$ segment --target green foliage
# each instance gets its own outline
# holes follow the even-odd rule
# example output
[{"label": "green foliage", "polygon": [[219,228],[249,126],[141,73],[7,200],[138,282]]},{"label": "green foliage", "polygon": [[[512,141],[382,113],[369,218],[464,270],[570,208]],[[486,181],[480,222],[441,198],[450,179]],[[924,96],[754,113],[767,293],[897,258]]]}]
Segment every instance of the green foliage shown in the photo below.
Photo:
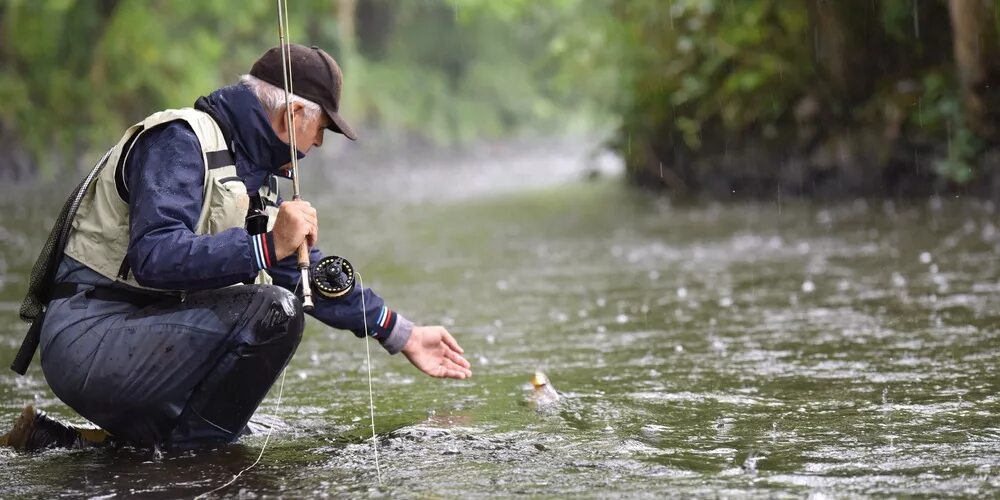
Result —
[{"label": "green foliage", "polygon": [[917,112],[909,116],[910,126],[921,134],[932,137],[945,137],[946,144],[945,155],[934,161],[934,171],[943,178],[960,185],[966,184],[973,180],[977,172],[974,159],[984,149],[985,142],[965,126],[960,99],[956,91],[956,83],[946,75],[932,70],[926,74],[922,83],[923,92],[918,101]]},{"label": "green foliage", "polygon": [[650,0],[627,3],[621,14],[625,26],[622,53],[628,54],[626,75],[632,98],[623,111],[627,128],[636,125],[638,130],[666,126],[668,134],[677,133],[689,149],[697,150],[703,147],[703,134],[710,126],[722,131],[742,131],[752,127],[762,127],[782,120],[796,99],[800,97],[811,72],[801,70],[809,65],[809,47],[787,41],[803,38],[808,29],[807,14],[802,5],[773,0],[750,2],[730,2],[695,0],[675,0],[665,9],[662,2]]},{"label": "green foliage", "polygon": [[976,155],[982,148],[983,141],[964,126],[960,126],[948,137],[946,157],[934,161],[934,169],[937,174],[950,181],[960,185],[967,184],[975,178],[977,172],[974,161]]},{"label": "green foliage", "polygon": [[693,170],[714,164],[698,161],[742,145],[761,151],[773,151],[772,159],[797,155],[803,163],[811,162],[810,151],[832,151],[846,144],[858,149],[843,157],[869,156],[877,168],[906,155],[893,154],[893,148],[919,147],[936,156],[934,171],[946,181],[962,184],[974,179],[976,159],[994,138],[979,137],[968,126],[954,64],[947,3],[906,0],[863,1],[855,0],[789,2],[781,0],[633,0],[613,4],[609,10],[614,19],[604,31],[615,35],[609,45],[621,58],[620,82],[625,98],[616,107],[624,123],[614,145],[625,157],[629,171],[654,177],[663,164],[690,181],[704,174]]},{"label": "green foliage", "polygon": [[[219,0],[208,2],[179,2],[162,0],[8,0],[0,4],[0,101],[0,144],[12,141],[28,152],[47,177],[69,168],[81,168],[98,156],[128,125],[159,109],[188,106],[198,97],[237,79],[261,52],[277,43],[274,3]],[[380,50],[368,52],[344,28],[338,8],[351,2],[296,0],[289,3],[292,41],[326,47],[338,60],[345,71],[344,112],[351,121],[363,126],[379,127],[399,135],[420,137],[437,144],[451,144],[531,130],[550,130],[559,124],[554,109],[570,106],[570,93],[560,90],[546,61],[548,39],[578,0],[559,0],[552,11],[529,2],[484,2],[469,0],[359,1],[359,8],[375,9],[385,33],[368,34],[364,23],[356,23],[357,36],[382,36],[384,43]]]},{"label": "green foliage", "polygon": [[[346,76],[343,111],[352,122],[407,138],[416,136],[438,145],[538,131],[552,133],[573,119],[621,126],[615,144],[630,165],[658,166],[659,160],[691,159],[714,154],[737,143],[758,143],[791,150],[790,138],[814,146],[842,129],[888,130],[934,151],[938,175],[955,182],[967,182],[977,155],[991,145],[966,128],[952,56],[947,3],[909,0],[800,0],[450,0],[294,0],[290,7],[293,40],[325,47],[340,61]],[[0,146],[16,143],[50,174],[91,161],[127,125],[158,109],[190,105],[197,97],[234,80],[276,39],[274,6],[271,2],[135,0],[5,0],[0,10]],[[824,30],[843,33],[846,37],[821,37]],[[1000,6],[994,15],[1000,27]]]},{"label": "green foliage", "polygon": [[62,168],[89,162],[102,149],[114,142],[125,127],[159,108],[186,106],[221,82],[220,68],[231,70],[233,60],[251,60],[267,46],[270,30],[259,30],[272,15],[259,3],[248,4],[216,2],[203,5],[194,2],[94,1],[51,0],[47,1],[12,1],[1,7],[0,100],[6,103],[0,116],[4,129],[12,130],[20,144],[37,160],[45,175],[52,176]]}]

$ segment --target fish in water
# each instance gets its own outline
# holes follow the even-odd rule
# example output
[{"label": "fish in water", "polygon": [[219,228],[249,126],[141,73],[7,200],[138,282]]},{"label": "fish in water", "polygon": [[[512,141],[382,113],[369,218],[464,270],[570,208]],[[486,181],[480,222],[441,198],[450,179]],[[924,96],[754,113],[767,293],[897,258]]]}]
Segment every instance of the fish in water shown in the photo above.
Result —
[{"label": "fish in water", "polygon": [[559,401],[560,397],[559,394],[550,382],[545,374],[537,370],[531,380],[533,391],[531,398],[533,403],[540,407],[550,405]]}]

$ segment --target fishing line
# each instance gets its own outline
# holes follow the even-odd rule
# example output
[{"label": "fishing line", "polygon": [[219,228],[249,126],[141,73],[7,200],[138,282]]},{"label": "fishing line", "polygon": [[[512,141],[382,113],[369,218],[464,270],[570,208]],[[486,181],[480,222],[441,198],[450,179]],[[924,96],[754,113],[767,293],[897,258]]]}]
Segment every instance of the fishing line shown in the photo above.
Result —
[{"label": "fishing line", "polygon": [[[195,499],[205,498],[212,493],[219,491],[233,484],[246,472],[258,464],[260,461],[268,444],[276,424],[272,422],[270,426],[257,458],[253,463],[241,470],[236,474],[226,483],[214,489],[196,496]],[[280,407],[287,369],[283,369],[282,372],[274,412],[276,421]]]},{"label": "fishing line", "polygon": [[381,487],[382,483],[378,455],[375,425],[375,420],[373,396],[373,391],[370,354],[370,344],[366,314],[366,309],[364,297],[364,287],[360,272],[356,272],[358,283],[360,288],[365,338],[366,348],[366,352],[370,405],[370,410],[372,437],[372,445],[378,482]]}]

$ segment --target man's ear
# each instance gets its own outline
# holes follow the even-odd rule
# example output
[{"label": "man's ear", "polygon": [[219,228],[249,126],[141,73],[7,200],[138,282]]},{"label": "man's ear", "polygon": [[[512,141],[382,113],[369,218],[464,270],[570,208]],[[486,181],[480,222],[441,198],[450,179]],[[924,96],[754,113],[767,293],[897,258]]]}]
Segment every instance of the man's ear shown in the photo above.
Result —
[{"label": "man's ear", "polygon": [[294,117],[295,121],[298,122],[304,118],[305,111],[305,107],[302,103],[298,102],[292,102],[291,104]]},{"label": "man's ear", "polygon": [[282,136],[286,136],[288,131],[287,122],[287,115],[283,107],[280,111],[271,116],[271,121],[272,127],[277,135],[280,137]]}]

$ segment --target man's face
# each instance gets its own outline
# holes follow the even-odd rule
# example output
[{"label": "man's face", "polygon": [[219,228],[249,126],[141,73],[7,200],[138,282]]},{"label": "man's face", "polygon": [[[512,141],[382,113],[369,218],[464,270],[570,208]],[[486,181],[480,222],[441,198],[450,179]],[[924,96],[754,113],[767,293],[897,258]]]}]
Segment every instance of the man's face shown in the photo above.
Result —
[{"label": "man's face", "polygon": [[[294,115],[296,149],[304,154],[308,153],[313,146],[320,147],[324,140],[324,132],[329,123],[329,118],[321,111],[316,118],[311,119],[307,118],[302,105],[298,103],[293,103],[292,107]],[[287,116],[286,112],[282,112],[272,118],[272,125],[277,136],[284,142],[289,143],[289,128],[287,122]],[[283,169],[289,168],[290,164],[283,167]]]},{"label": "man's face", "polygon": [[314,120],[306,120],[303,113],[296,115],[295,126],[296,124],[296,148],[304,154],[308,152],[313,146],[319,147],[323,144],[324,138],[324,132],[329,123],[329,120],[325,113],[321,112]]}]

